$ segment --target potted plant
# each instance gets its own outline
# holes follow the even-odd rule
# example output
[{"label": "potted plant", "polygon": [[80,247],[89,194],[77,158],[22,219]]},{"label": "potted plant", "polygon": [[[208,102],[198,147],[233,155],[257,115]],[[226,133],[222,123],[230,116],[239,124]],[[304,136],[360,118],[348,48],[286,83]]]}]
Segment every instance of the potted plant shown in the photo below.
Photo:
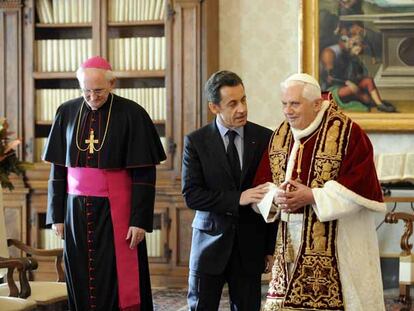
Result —
[{"label": "potted plant", "polygon": [[15,188],[10,180],[10,174],[14,173],[17,175],[21,175],[28,169],[32,167],[32,163],[21,161],[19,160],[16,154],[16,147],[22,142],[18,139],[9,141],[9,137],[12,133],[8,131],[9,126],[7,120],[4,118],[0,118],[0,182],[2,188],[7,188],[12,191]]}]

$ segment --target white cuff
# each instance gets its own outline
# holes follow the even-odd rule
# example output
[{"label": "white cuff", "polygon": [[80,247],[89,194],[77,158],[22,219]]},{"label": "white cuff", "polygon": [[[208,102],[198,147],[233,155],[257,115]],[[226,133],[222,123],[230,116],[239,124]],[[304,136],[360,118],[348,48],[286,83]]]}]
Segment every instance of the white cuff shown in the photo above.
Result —
[{"label": "white cuff", "polygon": [[278,189],[275,184],[269,182],[267,183],[268,187],[268,191],[260,202],[256,204],[252,204],[252,207],[255,212],[262,215],[262,216],[267,223],[274,222],[279,214],[277,210],[275,205],[273,203],[274,196],[276,192]]},{"label": "white cuff", "polygon": [[371,200],[365,198],[348,189],[342,185],[335,181],[327,181],[323,188],[313,188],[312,190],[314,198],[316,204],[312,205],[314,210],[320,221],[329,221],[345,217],[358,211],[364,207],[376,212],[386,212],[386,207],[385,203]]}]

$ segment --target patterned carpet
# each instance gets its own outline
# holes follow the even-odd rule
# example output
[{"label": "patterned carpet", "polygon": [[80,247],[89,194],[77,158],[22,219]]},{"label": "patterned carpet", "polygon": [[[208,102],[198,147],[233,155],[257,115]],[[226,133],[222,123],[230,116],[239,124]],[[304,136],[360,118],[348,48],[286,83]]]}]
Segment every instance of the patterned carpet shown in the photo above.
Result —
[{"label": "patterned carpet", "polygon": [[[154,307],[154,311],[187,311],[186,298],[187,293],[186,289],[160,288],[154,288],[153,291]],[[414,311],[414,306],[408,306],[398,302],[398,289],[391,289],[384,291],[384,294],[386,306],[386,311]],[[226,311],[230,310],[229,304],[228,293],[224,289],[221,301],[219,311]],[[263,287],[264,294],[267,288]],[[412,296],[414,300],[414,295],[412,295]],[[265,297],[265,293],[263,296]]]},{"label": "patterned carpet", "polygon": [[[154,311],[188,311],[186,302],[187,290],[185,289],[159,288],[153,288],[152,291],[153,295],[154,307]],[[230,310],[229,301],[227,291],[223,291],[222,299],[221,299],[219,311],[226,311]]]},{"label": "patterned carpet", "polygon": [[[385,300],[386,308],[387,311],[414,311],[414,306],[412,303],[408,305],[401,303],[398,301],[399,291],[398,289],[390,289],[384,291],[384,296]],[[410,290],[411,294],[411,298],[414,299],[414,292],[412,287]]]}]

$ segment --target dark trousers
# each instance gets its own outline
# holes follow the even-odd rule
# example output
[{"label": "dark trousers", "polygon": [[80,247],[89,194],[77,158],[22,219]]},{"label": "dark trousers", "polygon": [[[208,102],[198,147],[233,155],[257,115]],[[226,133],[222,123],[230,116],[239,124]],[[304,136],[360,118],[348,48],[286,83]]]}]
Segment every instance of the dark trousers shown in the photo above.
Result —
[{"label": "dark trousers", "polygon": [[210,275],[191,270],[189,277],[189,289],[187,299],[190,311],[216,311],[218,310],[223,287],[227,281],[230,299],[230,309],[233,311],[259,311],[261,304],[261,275],[248,275],[241,266],[240,255],[236,240],[230,258],[223,273],[218,275]]}]

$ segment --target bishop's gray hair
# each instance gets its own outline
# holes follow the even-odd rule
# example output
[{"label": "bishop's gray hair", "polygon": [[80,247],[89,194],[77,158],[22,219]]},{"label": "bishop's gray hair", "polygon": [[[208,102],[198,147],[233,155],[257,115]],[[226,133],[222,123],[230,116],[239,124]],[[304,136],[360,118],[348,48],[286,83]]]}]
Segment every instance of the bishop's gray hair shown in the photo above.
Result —
[{"label": "bishop's gray hair", "polygon": [[85,69],[91,70],[89,69],[104,71],[105,73],[105,78],[107,81],[111,81],[115,79],[115,75],[114,75],[113,71],[104,69],[96,68],[87,68],[79,67],[76,72],[76,76],[80,84],[83,77]]}]

